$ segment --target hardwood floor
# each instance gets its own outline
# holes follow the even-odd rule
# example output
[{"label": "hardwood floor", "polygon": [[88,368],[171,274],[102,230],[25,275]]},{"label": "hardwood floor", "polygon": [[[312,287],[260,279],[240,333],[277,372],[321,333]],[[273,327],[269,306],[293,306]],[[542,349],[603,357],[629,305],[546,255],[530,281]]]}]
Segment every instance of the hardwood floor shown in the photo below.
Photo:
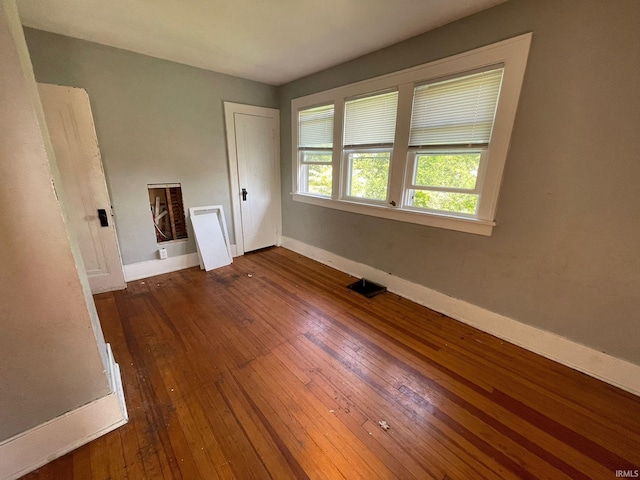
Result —
[{"label": "hardwood floor", "polygon": [[465,479],[496,478],[599,479],[616,478],[616,470],[640,469],[640,398],[576,372],[389,293],[368,299],[344,287],[355,279],[279,247],[236,258],[232,265],[207,273],[194,268],[130,283],[127,290],[95,296],[105,336],[121,368],[131,422],[23,478],[31,480],[178,479],[342,479]]}]

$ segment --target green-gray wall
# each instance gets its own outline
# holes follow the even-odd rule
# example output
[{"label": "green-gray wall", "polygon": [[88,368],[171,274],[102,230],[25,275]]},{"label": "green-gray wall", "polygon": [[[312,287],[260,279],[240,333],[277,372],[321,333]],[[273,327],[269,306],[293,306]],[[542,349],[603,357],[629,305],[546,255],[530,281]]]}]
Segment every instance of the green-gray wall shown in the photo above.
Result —
[{"label": "green-gray wall", "polygon": [[[223,105],[224,101],[278,108],[277,91],[275,87],[46,32],[25,28],[25,34],[37,81],[87,89],[91,103],[107,181],[114,209],[121,252],[125,265],[158,258],[154,229],[149,209],[147,183],[181,182],[185,207],[222,204],[227,213],[228,229],[233,238]],[[195,245],[191,234],[189,241],[174,243],[168,247],[170,256],[195,252]]]},{"label": "green-gray wall", "polygon": [[[640,3],[636,0],[512,0],[507,3],[388,48],[283,86],[280,90],[283,203],[283,234],[430,288],[640,365],[640,156]],[[290,103],[293,98],[402,69],[506,39],[527,32],[533,32],[533,41],[497,210],[497,225],[491,238],[369,217],[299,203],[291,201],[291,148]]]},{"label": "green-gray wall", "polygon": [[[283,234],[327,250],[624,359],[640,364],[640,204],[635,199],[640,173],[640,95],[636,94],[640,72],[640,3],[636,0],[513,0],[413,39],[277,88],[27,28],[26,35],[38,81],[82,87],[89,93],[116,217],[124,264],[155,259],[156,244],[147,205],[146,183],[182,182],[186,206],[221,204],[230,212],[222,100],[275,107],[281,97]],[[405,68],[525,33],[533,31],[533,41],[499,201],[496,227],[491,238],[357,215],[293,202],[291,196],[290,99]],[[173,247],[172,255],[194,251],[193,241]]]}]

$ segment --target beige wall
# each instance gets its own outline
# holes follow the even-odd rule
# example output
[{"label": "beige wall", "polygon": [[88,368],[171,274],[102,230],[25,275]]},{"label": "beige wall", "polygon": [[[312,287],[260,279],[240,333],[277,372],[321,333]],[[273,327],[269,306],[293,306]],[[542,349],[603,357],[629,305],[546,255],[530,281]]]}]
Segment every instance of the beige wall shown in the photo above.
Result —
[{"label": "beige wall", "polygon": [[91,298],[85,293],[86,281],[81,281],[63,219],[63,215],[53,185],[52,159],[41,129],[42,114],[32,70],[21,27],[13,0],[1,0],[0,6],[0,297],[0,442],[100,397],[110,391],[101,356],[104,352],[104,345]]},{"label": "beige wall", "polygon": [[[638,90],[640,75],[640,3],[636,0],[512,0],[494,8],[366,56],[283,86],[280,90],[281,99],[283,231],[285,235],[496,312],[535,327],[549,331],[640,365],[640,202],[637,195],[640,176],[640,97]],[[533,41],[497,210],[497,225],[491,238],[369,217],[302,204],[291,201],[291,150],[290,103],[293,98],[413,66],[533,31]]]}]

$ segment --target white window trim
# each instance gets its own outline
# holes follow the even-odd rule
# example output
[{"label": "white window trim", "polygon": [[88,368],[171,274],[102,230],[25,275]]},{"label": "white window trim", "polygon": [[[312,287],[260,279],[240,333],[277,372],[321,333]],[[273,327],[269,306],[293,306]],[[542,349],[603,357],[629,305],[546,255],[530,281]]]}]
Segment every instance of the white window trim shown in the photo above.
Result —
[{"label": "white window trim", "polygon": [[[292,100],[292,105],[293,199],[299,202],[383,218],[489,236],[493,230],[499,190],[510,141],[532,36],[530,33],[426,64],[367,80],[298,98]],[[402,194],[397,185],[404,185],[409,147],[407,142],[394,144],[390,177],[389,199],[396,202],[396,206],[357,203],[341,198],[339,176],[345,174],[339,170],[342,159],[342,136],[345,99],[385,89],[398,88],[400,92],[395,139],[408,137],[412,106],[411,95],[402,95],[403,91],[413,90],[414,84],[463,73],[497,64],[504,64],[504,75],[490,145],[490,156],[484,172],[483,195],[478,207],[477,218],[443,212],[419,211],[399,208],[403,205]],[[334,103],[334,143],[333,152],[334,172],[332,198],[322,197],[298,192],[298,111],[316,105]]]}]

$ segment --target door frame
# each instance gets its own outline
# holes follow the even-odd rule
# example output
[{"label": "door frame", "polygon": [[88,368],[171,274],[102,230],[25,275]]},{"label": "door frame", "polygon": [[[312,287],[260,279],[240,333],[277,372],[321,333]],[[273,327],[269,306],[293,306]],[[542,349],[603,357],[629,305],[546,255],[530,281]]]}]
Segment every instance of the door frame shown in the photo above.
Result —
[{"label": "door frame", "polygon": [[235,256],[240,256],[245,254],[242,224],[242,217],[240,201],[241,197],[236,144],[235,113],[271,118],[274,124],[276,168],[276,191],[273,195],[277,202],[277,246],[281,245],[282,225],[280,158],[280,131],[279,110],[271,108],[235,103],[224,101],[224,108],[227,142],[229,174],[230,178],[232,217],[236,247]]}]

